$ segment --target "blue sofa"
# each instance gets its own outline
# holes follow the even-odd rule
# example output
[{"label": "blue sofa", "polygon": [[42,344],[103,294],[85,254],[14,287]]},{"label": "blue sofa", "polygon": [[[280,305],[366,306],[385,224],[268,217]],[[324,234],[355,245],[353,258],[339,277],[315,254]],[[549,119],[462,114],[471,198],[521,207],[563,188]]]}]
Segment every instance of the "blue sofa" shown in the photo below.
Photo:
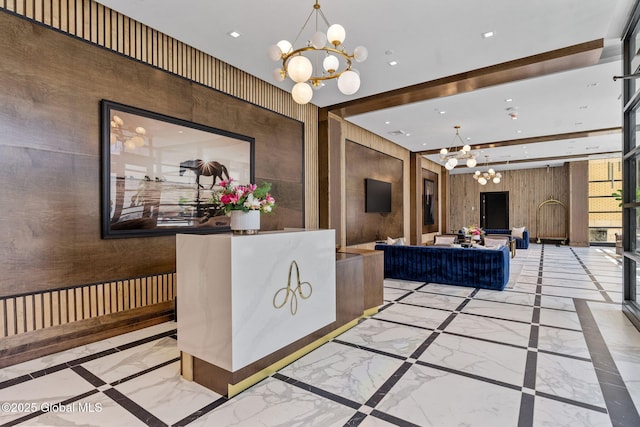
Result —
[{"label": "blue sofa", "polygon": [[[523,233],[523,238],[515,237],[516,243],[516,249],[528,249],[529,245],[529,232],[525,229]],[[512,230],[504,229],[485,229],[486,234],[507,234],[511,236]]]},{"label": "blue sofa", "polygon": [[506,246],[495,249],[447,247],[437,246],[409,246],[378,244],[374,249],[384,251],[384,277],[388,278],[427,282],[499,290],[503,290],[509,281],[510,251]]}]

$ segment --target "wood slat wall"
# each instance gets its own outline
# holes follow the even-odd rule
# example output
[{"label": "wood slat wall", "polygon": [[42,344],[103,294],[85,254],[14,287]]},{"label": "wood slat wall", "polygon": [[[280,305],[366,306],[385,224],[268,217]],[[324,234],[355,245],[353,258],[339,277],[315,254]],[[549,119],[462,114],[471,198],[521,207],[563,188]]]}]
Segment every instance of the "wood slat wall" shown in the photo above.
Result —
[{"label": "wood slat wall", "polygon": [[89,284],[81,286],[4,297],[0,297],[0,337],[8,337],[45,328],[69,323],[170,301],[176,297],[176,278],[174,272],[159,275],[127,279],[109,282]]},{"label": "wood slat wall", "polygon": [[[456,232],[463,226],[480,223],[480,192],[509,191],[509,215],[510,227],[526,226],[530,233],[531,240],[537,236],[536,219],[539,204],[552,197],[561,201],[569,207],[569,174],[568,165],[560,167],[517,170],[501,172],[503,176],[500,184],[489,183],[484,186],[479,185],[470,174],[462,174],[450,175],[448,196],[449,200],[449,229],[442,232]],[[564,233],[565,221],[557,211],[553,209],[543,211],[544,232],[556,236]]]},{"label": "wood slat wall", "polygon": [[[318,176],[317,141],[318,107],[309,104],[302,106],[296,104],[288,93],[241,71],[209,55],[91,0],[0,0],[0,11],[12,13],[113,51],[125,56],[246,101],[304,123],[304,197],[305,225],[310,228],[318,227]],[[16,295],[8,295],[0,298],[0,336],[8,337],[49,327],[168,301],[175,296],[175,273],[163,275],[129,278],[114,282],[83,284],[72,287],[26,293],[26,286],[16,290]]]},{"label": "wood slat wall", "polygon": [[312,104],[298,105],[292,100],[290,94],[188,45],[91,0],[0,0],[0,6],[9,11],[132,58],[159,68],[303,122],[305,132],[305,224],[311,228],[318,228],[317,142],[318,108]]}]

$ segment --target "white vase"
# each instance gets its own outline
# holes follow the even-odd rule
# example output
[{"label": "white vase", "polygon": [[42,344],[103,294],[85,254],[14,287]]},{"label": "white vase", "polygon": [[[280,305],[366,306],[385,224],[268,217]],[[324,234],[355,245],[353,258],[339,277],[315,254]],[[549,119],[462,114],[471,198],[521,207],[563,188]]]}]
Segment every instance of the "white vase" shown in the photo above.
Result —
[{"label": "white vase", "polygon": [[260,210],[251,210],[246,212],[239,210],[232,210],[230,213],[230,225],[231,229],[234,234],[257,234],[260,228]]}]

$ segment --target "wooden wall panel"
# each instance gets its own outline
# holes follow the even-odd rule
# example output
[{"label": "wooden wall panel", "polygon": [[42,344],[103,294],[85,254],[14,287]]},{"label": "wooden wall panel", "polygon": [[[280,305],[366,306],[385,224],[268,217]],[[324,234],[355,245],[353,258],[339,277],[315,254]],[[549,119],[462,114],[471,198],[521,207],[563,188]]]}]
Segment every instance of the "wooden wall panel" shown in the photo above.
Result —
[{"label": "wooden wall panel", "polygon": [[[5,238],[0,245],[0,295],[6,297],[0,305],[0,333],[14,334],[19,330],[44,328],[126,310],[124,284],[130,277],[154,275],[174,268],[174,239],[161,237],[103,242],[99,236],[99,152],[97,119],[100,114],[95,99],[106,98],[189,120],[193,117],[192,94],[212,87],[220,97],[224,93],[256,105],[245,104],[237,119],[251,123],[257,110],[299,121],[298,140],[304,136],[296,167],[304,166],[304,182],[296,182],[286,177],[276,184],[285,194],[295,194],[302,198],[302,208],[288,209],[293,201],[282,197],[282,215],[299,218],[294,225],[318,226],[317,106],[295,104],[288,93],[91,0],[2,0],[0,4],[0,36],[3,59],[0,63],[0,129],[0,181],[6,184],[0,190],[0,202],[11,214],[0,219],[0,230]],[[160,302],[171,292],[168,284],[160,293],[150,281],[131,284],[126,302],[133,307]],[[262,139],[280,126],[270,121],[260,121]],[[50,290],[68,286],[84,287],[87,282],[100,282],[77,295],[73,289]],[[16,304],[15,294],[34,292],[19,308]],[[282,223],[274,216],[265,220],[266,227],[279,227]],[[289,158],[284,158],[282,171],[295,173]],[[270,167],[264,166],[262,176],[273,179]],[[269,144],[279,144],[281,138],[269,138]],[[87,45],[64,34],[86,40]],[[91,66],[100,70],[86,73]],[[43,25],[28,24],[29,19]]]},{"label": "wooden wall panel", "polygon": [[[345,161],[348,166],[345,170],[346,195],[345,199],[346,223],[346,245],[356,245],[371,242],[389,237],[395,238],[403,236],[404,225],[403,220],[403,200],[404,190],[403,161],[348,140],[345,149]],[[392,209],[390,213],[365,213],[365,178],[370,178],[391,183],[392,193]]]},{"label": "wooden wall panel", "polygon": [[[480,223],[480,192],[499,191],[509,191],[509,213],[510,227],[527,226],[532,240],[537,234],[536,221],[538,205],[551,197],[556,198],[569,206],[569,174],[568,165],[560,167],[501,171],[503,178],[499,184],[488,183],[484,186],[479,185],[470,174],[460,174],[450,175],[450,185],[448,193],[449,201],[450,231],[457,230],[464,226]],[[564,221],[555,214],[547,219],[547,223],[551,226],[550,233],[561,233],[564,229]]]}]

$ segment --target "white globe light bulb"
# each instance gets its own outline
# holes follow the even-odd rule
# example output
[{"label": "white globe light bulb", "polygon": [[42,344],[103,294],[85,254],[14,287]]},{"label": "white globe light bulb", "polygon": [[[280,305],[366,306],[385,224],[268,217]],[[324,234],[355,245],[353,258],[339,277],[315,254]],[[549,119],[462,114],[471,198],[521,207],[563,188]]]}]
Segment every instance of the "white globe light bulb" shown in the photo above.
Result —
[{"label": "white globe light bulb", "polygon": [[448,152],[449,151],[445,148],[443,148],[440,150],[440,154],[443,156],[445,156]]},{"label": "white globe light bulb", "polygon": [[339,61],[337,57],[333,55],[327,55],[323,61],[323,66],[324,70],[328,72],[330,74],[332,74],[338,69],[339,65]]},{"label": "white globe light bulb", "polygon": [[462,149],[462,151],[467,152],[471,151],[471,149],[470,145],[466,144],[465,144]]},{"label": "white globe light bulb", "polygon": [[295,102],[299,104],[307,104],[311,100],[313,95],[313,91],[310,85],[304,82],[300,82],[293,86],[292,92],[292,96]]},{"label": "white globe light bulb", "polygon": [[449,163],[450,161],[453,167],[457,166],[458,162],[458,159],[454,158],[449,159]]},{"label": "white globe light bulb", "polygon": [[325,46],[327,39],[326,35],[322,32],[318,31],[320,32],[315,32],[311,38],[311,43],[314,48],[319,49]]},{"label": "white globe light bulb", "polygon": [[487,180],[483,177],[481,177],[478,179],[478,183],[482,185],[486,185],[487,184]]},{"label": "white globe light bulb", "polygon": [[474,175],[476,178],[480,176],[481,172],[480,171],[476,171],[474,174]]},{"label": "white globe light bulb", "polygon": [[366,47],[362,46],[357,46],[354,50],[354,57],[357,63],[358,62],[364,62],[368,57],[368,51]]},{"label": "white globe light bulb", "polygon": [[280,50],[282,55],[283,54],[287,54],[291,51],[292,47],[291,43],[289,41],[285,40],[282,40],[277,43],[277,46]]},{"label": "white globe light bulb", "polygon": [[489,175],[494,175],[495,173],[495,172],[491,167],[488,171]]},{"label": "white globe light bulb", "polygon": [[333,24],[328,28],[327,33],[327,38],[329,42],[335,46],[337,46],[343,43],[346,37],[346,33],[345,28],[338,24]]},{"label": "white globe light bulb", "polygon": [[272,75],[274,79],[275,80],[279,82],[284,81],[285,77],[284,71],[280,68],[276,68],[275,70],[274,68]]},{"label": "white globe light bulb", "polygon": [[113,117],[113,121],[117,126],[121,126],[123,125],[123,121],[119,116],[115,115]]},{"label": "white globe light bulb", "polygon": [[282,52],[279,46],[275,45],[271,45],[268,50],[268,57],[274,61],[281,59]]},{"label": "white globe light bulb", "polygon": [[135,130],[137,134],[141,135],[145,135],[146,133],[146,129],[143,127],[137,127]]},{"label": "white globe light bulb", "polygon": [[454,165],[452,165],[450,161],[448,161],[445,163],[445,167],[447,170],[451,170],[454,169]]},{"label": "white globe light bulb", "polygon": [[342,73],[338,79],[338,87],[341,92],[346,95],[351,95],[357,92],[360,86],[360,78],[358,74],[353,71],[349,70]]},{"label": "white globe light bulb", "polygon": [[466,162],[467,167],[471,168],[475,167],[477,163],[475,159],[476,158],[468,158]]},{"label": "white globe light bulb", "polygon": [[493,183],[497,184],[501,182],[499,181],[501,181],[499,177],[495,177],[493,180]]},{"label": "white globe light bulb", "polygon": [[298,83],[307,81],[311,76],[313,71],[313,67],[311,61],[307,58],[301,55],[297,55],[299,56],[295,56],[288,61],[287,68],[288,73],[290,77],[294,82]]}]

